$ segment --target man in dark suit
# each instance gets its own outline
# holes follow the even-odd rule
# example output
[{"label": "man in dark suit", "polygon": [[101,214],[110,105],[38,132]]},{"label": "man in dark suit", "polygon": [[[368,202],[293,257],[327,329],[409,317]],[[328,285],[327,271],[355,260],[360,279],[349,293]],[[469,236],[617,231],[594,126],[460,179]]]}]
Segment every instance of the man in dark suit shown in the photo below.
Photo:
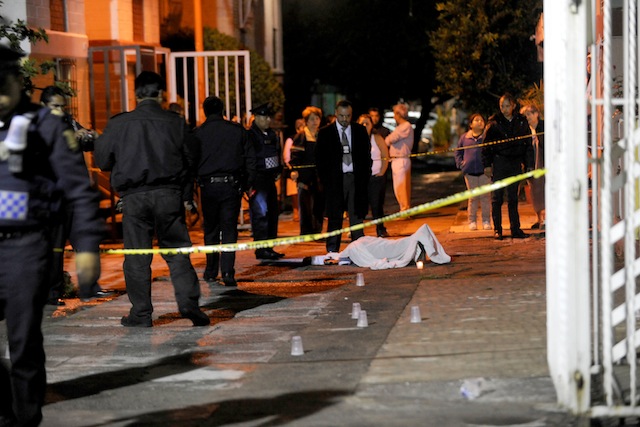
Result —
[{"label": "man in dark suit", "polygon": [[[362,223],[368,209],[367,200],[367,189],[372,166],[369,137],[364,126],[351,122],[353,111],[351,103],[345,99],[337,103],[335,112],[336,118],[335,122],[319,130],[316,149],[316,165],[318,174],[326,196],[326,214],[328,218],[328,231],[333,231],[342,228],[343,214],[347,210],[350,226]],[[328,252],[340,252],[341,235],[327,238],[326,247]],[[351,233],[352,241],[364,236],[364,230],[356,230]]]}]

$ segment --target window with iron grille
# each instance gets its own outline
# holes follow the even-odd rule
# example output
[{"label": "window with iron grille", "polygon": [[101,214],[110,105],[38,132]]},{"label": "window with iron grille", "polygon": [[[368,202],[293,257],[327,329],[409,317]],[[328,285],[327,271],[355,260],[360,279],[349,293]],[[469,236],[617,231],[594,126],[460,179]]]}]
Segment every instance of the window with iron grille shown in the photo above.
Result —
[{"label": "window with iron grille", "polygon": [[55,60],[56,64],[55,81],[67,85],[73,92],[74,96],[68,97],[66,111],[75,118],[77,118],[79,109],[77,96],[77,79],[76,60],[65,58],[56,58]]}]

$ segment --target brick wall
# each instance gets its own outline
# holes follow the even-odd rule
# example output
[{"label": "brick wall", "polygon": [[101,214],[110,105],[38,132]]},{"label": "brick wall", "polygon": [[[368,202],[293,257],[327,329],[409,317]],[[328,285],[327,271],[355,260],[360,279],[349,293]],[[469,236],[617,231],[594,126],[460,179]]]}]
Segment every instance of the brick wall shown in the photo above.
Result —
[{"label": "brick wall", "polygon": [[73,33],[86,34],[85,13],[85,3],[91,3],[91,0],[67,0],[67,9],[68,31]]},{"label": "brick wall", "polygon": [[111,26],[112,7],[109,0],[91,0],[85,2],[86,33],[90,40],[110,40],[113,38],[111,34]]},{"label": "brick wall", "polygon": [[49,0],[27,0],[27,21],[30,26],[38,28],[41,27],[46,29],[50,29],[50,19]]}]

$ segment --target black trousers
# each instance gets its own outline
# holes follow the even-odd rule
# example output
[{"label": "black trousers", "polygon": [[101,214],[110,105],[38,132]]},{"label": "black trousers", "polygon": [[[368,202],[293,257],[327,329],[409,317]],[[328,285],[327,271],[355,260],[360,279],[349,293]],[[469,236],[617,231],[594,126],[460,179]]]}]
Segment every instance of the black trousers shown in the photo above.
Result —
[{"label": "black trousers", "polygon": [[[63,206],[57,215],[52,219],[50,231],[52,241],[54,248],[63,250],[67,241],[73,217],[73,209],[65,202]],[[64,293],[64,251],[55,251],[52,256],[52,262],[50,270],[50,282],[49,299],[55,300],[62,297]]]},{"label": "black trousers", "polygon": [[49,289],[49,271],[52,259],[52,246],[48,232],[44,230],[0,241],[0,293],[0,320],[6,320],[11,363],[11,370],[0,362],[0,414],[8,418],[15,415],[20,425],[38,425],[43,416],[41,410],[44,400],[46,384],[45,357],[41,327],[44,307]]},{"label": "black trousers", "polygon": [[[151,248],[155,229],[159,247],[164,248],[190,247],[191,243],[184,217],[184,210],[180,189],[161,188],[128,194],[123,197],[123,222],[124,248],[129,249],[140,249]],[[140,322],[150,319],[153,309],[151,298],[151,264],[153,255],[125,255],[123,267],[128,296],[132,306],[130,313],[132,320]],[[181,314],[198,309],[198,302],[200,294],[199,282],[188,255],[184,254],[162,255],[168,265],[178,307]]]},{"label": "black trousers", "polygon": [[[237,223],[241,205],[241,195],[239,187],[234,183],[204,183],[200,185],[203,216],[204,239],[205,245],[214,245],[230,243],[236,243],[238,238]],[[207,278],[216,278],[220,269],[223,275],[228,274],[234,276],[235,252],[206,253],[207,264],[204,274]]]},{"label": "black trousers", "polygon": [[[508,211],[510,224],[510,228],[512,232],[520,230],[520,224],[518,208],[518,193],[519,183],[515,183],[503,188],[501,188],[493,191],[491,197],[492,217],[495,231],[502,232],[502,207],[504,199],[504,194],[506,190]],[[517,172],[510,175],[499,175],[499,178],[494,175],[492,182],[494,182],[515,175],[520,172]]]},{"label": "black trousers", "polygon": [[303,235],[319,233],[322,231],[324,216],[324,195],[318,188],[317,184],[311,185],[305,185],[299,182],[298,187],[299,215],[300,225],[300,234]]},{"label": "black trousers", "polygon": [[[344,197],[342,206],[346,207],[350,226],[363,223],[363,219],[356,214],[355,209],[355,181],[353,173],[345,173],[343,176],[343,195]],[[328,231],[334,231],[342,228],[344,211],[340,212],[338,210],[329,208],[328,223]],[[340,252],[341,238],[341,234],[327,238],[326,243],[327,252]],[[351,240],[354,241],[365,235],[363,229],[357,230],[351,232]]]},{"label": "black trousers", "polygon": [[[386,191],[386,175],[378,176],[373,175],[370,178],[368,186],[368,191],[369,203],[373,219],[384,217],[384,209],[383,209]],[[378,236],[379,236],[387,231],[383,223],[381,223],[376,225],[376,229]]]}]

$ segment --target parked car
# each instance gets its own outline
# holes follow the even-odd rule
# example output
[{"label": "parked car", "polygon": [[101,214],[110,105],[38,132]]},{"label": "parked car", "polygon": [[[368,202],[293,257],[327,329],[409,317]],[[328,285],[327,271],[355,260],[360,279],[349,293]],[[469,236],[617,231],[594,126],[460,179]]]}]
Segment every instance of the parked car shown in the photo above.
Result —
[{"label": "parked car", "polygon": [[[422,131],[419,143],[418,152],[429,152],[433,147],[432,127],[436,122],[437,118],[437,114],[433,112],[429,112],[429,117]],[[385,111],[383,122],[386,127],[393,131],[397,125],[393,116],[393,111]],[[409,115],[408,119],[414,128],[415,130],[415,125],[420,116],[421,112],[412,110],[407,114]]]}]

